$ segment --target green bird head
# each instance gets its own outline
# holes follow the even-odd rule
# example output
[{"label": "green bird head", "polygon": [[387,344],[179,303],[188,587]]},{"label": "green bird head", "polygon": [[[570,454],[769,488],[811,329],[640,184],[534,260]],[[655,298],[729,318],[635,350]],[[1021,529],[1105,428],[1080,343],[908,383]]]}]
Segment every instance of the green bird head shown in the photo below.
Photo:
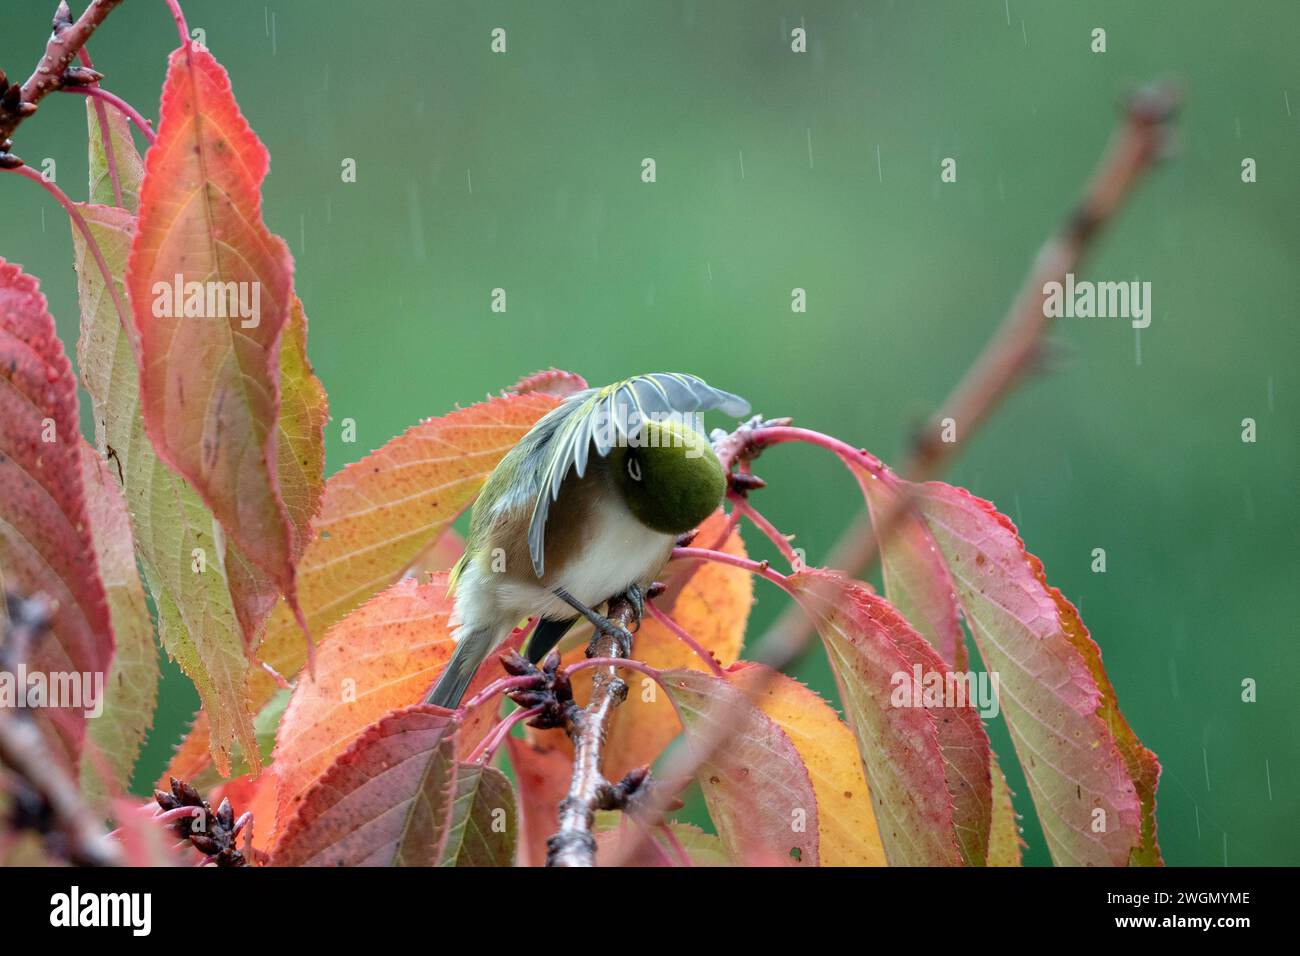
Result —
[{"label": "green bird head", "polygon": [[713,409],[739,418],[750,411],[745,399],[711,386],[698,377],[683,373],[651,373],[575,393],[541,419],[496,468],[475,505],[470,544],[484,540],[502,506],[528,503],[527,552],[537,578],[544,576],[546,521],[565,481],[586,475],[590,460],[614,457],[606,463],[617,472],[617,484],[634,515],[647,526],[668,533],[681,533],[694,527],[716,508],[725,490],[725,475],[707,440],[694,428],[681,423],[686,415]]},{"label": "green bird head", "polygon": [[626,445],[614,448],[609,456],[612,477],[633,515],[643,524],[656,531],[671,534],[682,534],[694,528],[708,517],[720,504],[727,485],[721,464],[705,437],[688,425],[669,420],[660,422],[646,422]]}]

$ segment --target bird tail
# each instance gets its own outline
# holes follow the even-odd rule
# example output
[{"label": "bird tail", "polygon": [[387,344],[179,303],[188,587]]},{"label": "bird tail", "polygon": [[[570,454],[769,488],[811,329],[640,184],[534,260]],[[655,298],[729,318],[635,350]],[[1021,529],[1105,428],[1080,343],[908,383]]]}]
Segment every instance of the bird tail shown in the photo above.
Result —
[{"label": "bird tail", "polygon": [[488,627],[462,633],[459,637],[453,655],[426,701],[429,704],[454,709],[458,707],[466,689],[480,665],[495,644],[497,633],[495,628]]},{"label": "bird tail", "polygon": [[543,658],[564,636],[578,620],[576,616],[562,620],[543,619],[538,622],[529,640],[526,652],[527,659],[534,664],[540,663]]}]

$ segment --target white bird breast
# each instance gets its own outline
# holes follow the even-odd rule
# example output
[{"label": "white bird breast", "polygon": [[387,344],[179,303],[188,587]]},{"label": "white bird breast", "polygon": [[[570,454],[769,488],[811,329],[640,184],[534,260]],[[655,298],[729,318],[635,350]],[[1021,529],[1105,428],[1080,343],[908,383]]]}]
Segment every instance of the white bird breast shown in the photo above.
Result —
[{"label": "white bird breast", "polygon": [[[675,541],[675,536],[654,531],[637,521],[619,495],[602,496],[579,555],[570,560],[557,584],[590,608],[624,591],[632,583],[646,584],[660,571]],[[574,609],[543,587],[472,563],[464,571],[457,588],[455,619],[468,631],[506,619],[513,622],[525,617],[536,616],[560,619],[574,616]]]}]

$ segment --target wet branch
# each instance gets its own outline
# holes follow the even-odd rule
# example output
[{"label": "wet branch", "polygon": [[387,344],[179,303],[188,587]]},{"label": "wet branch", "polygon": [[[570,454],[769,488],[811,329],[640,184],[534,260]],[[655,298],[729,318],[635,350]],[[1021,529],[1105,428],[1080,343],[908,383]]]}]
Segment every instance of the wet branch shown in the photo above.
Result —
[{"label": "wet branch", "polygon": [[[122,864],[120,852],[101,826],[100,817],[85,805],[79,784],[51,752],[42,730],[25,710],[0,707],[0,764],[12,771],[10,786],[15,827],[41,831],[50,847],[76,866],[110,866]],[[0,669],[15,673],[20,661],[26,661],[34,644],[40,639],[48,624],[48,612],[42,602],[11,597],[5,599],[7,614],[4,639],[0,646]]]},{"label": "wet branch", "polygon": [[22,85],[10,84],[4,72],[0,69],[0,170],[21,167],[24,161],[10,152],[13,134],[20,124],[37,111],[40,100],[51,93],[67,87],[82,86],[96,82],[102,78],[100,74],[83,66],[73,66],[73,61],[95,31],[123,0],[93,0],[79,18],[74,21],[66,0],[60,0],[52,25],[53,29],[44,52],[33,73]]},{"label": "wet branch", "polygon": [[[1040,363],[1052,321],[1044,308],[1044,286],[1050,282],[1064,282],[1066,274],[1077,270],[1103,230],[1114,219],[1142,177],[1167,153],[1171,122],[1181,102],[1177,89],[1157,87],[1136,92],[1126,103],[1124,117],[1072,214],[1041,248],[1013,304],[994,335],[963,378],[917,436],[900,474],[918,483],[938,476],[1011,392],[1029,376]],[[878,559],[879,542],[888,538],[912,509],[911,495],[900,495],[894,508],[879,516],[875,528],[864,507],[834,548],[826,565],[858,578]],[[813,628],[798,606],[787,608],[760,642],[760,661],[771,657],[778,668],[789,663],[806,645]],[[944,442],[941,437],[946,417],[957,423],[954,441]]]},{"label": "wet branch", "polygon": [[594,669],[590,699],[585,709],[574,701],[566,670],[559,669],[559,654],[552,651],[539,670],[517,656],[503,663],[511,674],[533,673],[544,681],[542,685],[509,690],[507,694],[521,706],[536,707],[542,712],[529,723],[541,727],[564,727],[573,744],[574,758],[570,787],[559,808],[559,829],[548,841],[547,867],[589,867],[595,865],[596,841],[592,830],[597,810],[627,809],[648,790],[649,768],[635,769],[614,785],[603,776],[604,751],[616,708],[626,699],[628,686],[618,673],[618,666],[604,660],[629,658],[632,650],[628,639],[636,622],[636,608],[625,595],[610,601],[605,616],[615,627],[606,632],[597,630],[586,651],[586,657],[603,661]]}]

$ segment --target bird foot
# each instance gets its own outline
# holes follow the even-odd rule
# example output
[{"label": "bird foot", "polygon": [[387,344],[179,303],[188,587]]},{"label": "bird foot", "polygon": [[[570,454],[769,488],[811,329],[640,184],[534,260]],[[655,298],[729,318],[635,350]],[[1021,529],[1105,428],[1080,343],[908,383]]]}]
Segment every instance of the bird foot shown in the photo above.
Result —
[{"label": "bird foot", "polygon": [[[626,628],[583,604],[562,588],[557,588],[554,592],[560,599],[566,602],[593,625],[597,637],[602,636],[612,638],[619,644],[620,656],[629,656],[633,642],[632,633]],[[639,587],[633,584],[627,592],[610,600],[611,607],[621,600],[626,600],[632,609],[634,619],[638,627],[644,608],[644,598]]]}]

